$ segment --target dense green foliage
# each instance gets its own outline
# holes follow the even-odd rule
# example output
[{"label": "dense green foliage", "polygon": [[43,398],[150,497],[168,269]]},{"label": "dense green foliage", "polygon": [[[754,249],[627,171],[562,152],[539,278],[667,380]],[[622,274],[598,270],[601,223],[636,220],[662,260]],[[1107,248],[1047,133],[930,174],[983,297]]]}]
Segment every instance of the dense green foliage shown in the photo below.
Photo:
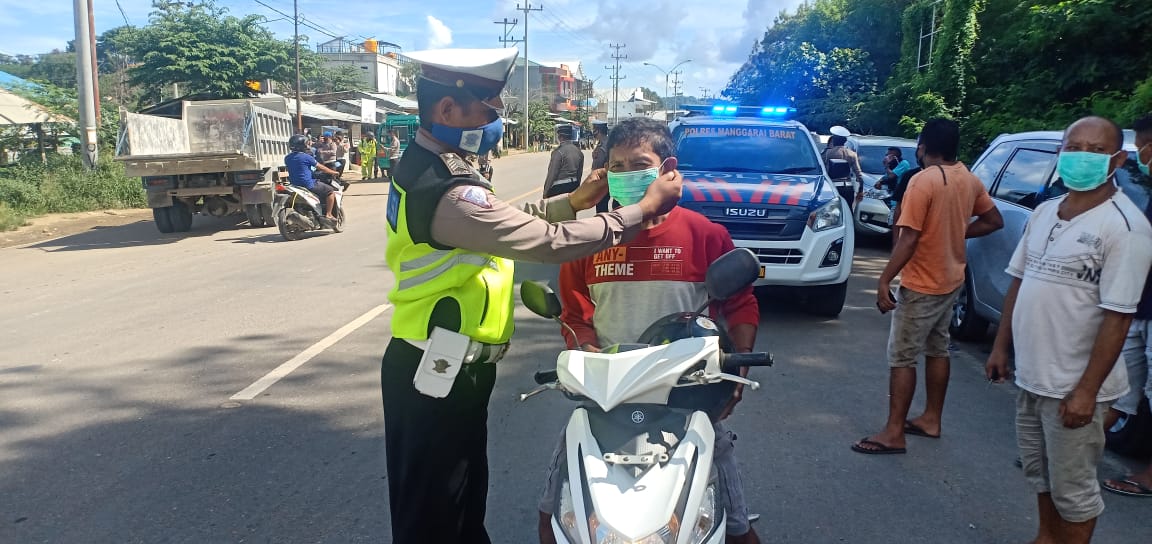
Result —
[{"label": "dense green foliage", "polygon": [[47,165],[32,161],[0,169],[0,230],[8,230],[22,225],[27,217],[47,213],[72,212],[107,209],[146,207],[146,199],[138,178],[124,177],[122,166],[104,155],[95,170],[89,171],[82,164],[78,155],[50,155]]},{"label": "dense green foliage", "polygon": [[[1039,129],[1059,129],[1083,114],[1094,113],[1107,116],[1125,124],[1152,110],[1152,4],[1144,0],[814,0],[792,13],[781,13],[723,92],[731,99],[750,104],[790,102],[807,125],[824,133],[831,124],[843,124],[858,132],[914,136],[925,120],[934,116],[951,116],[964,123],[965,154],[970,158],[999,133]],[[935,27],[938,32],[930,39],[920,36]]]}]

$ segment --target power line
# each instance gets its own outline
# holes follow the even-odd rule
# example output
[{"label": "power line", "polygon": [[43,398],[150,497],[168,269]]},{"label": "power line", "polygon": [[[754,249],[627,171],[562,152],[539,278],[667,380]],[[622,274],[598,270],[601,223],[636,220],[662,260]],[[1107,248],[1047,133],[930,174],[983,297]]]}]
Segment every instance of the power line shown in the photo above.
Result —
[{"label": "power line", "polygon": [[334,39],[340,39],[341,37],[313,25],[304,17],[297,17],[284,12],[260,0],[252,0],[256,3],[282,16],[292,20],[297,21],[300,26],[304,26],[328,36]]},{"label": "power line", "polygon": [[120,0],[115,0],[115,3],[124,20],[126,26],[131,26],[131,25],[120,3]]},{"label": "power line", "polygon": [[626,76],[620,76],[620,60],[628,58],[628,55],[620,55],[620,50],[626,47],[626,44],[609,44],[615,50],[611,56],[615,61],[614,67],[610,66],[605,68],[613,71],[613,75],[609,78],[613,80],[613,123],[618,125],[619,119],[618,113],[619,103],[619,81],[626,78]]},{"label": "power line", "polygon": [[506,17],[501,21],[494,21],[494,24],[503,25],[504,32],[502,37],[498,37],[498,41],[502,43],[505,47],[509,47],[509,44],[515,45],[521,41],[511,37],[511,32],[519,22],[518,18],[510,20]]},{"label": "power line", "polygon": [[552,13],[543,14],[553,25],[552,31],[563,34],[575,41],[581,43],[575,44],[584,48],[588,51],[599,51],[603,45],[602,43],[578,32],[580,31],[574,30]]}]

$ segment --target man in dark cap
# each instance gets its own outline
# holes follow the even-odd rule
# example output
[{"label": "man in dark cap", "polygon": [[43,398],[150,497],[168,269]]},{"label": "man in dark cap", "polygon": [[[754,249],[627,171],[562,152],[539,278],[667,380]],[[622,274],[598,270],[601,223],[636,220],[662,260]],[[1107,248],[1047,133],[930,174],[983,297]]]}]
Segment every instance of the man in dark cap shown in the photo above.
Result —
[{"label": "man in dark cap", "polygon": [[508,348],[513,328],[513,260],[558,263],[591,255],[637,236],[643,222],[669,212],[680,199],[682,179],[677,171],[667,172],[651,185],[639,203],[577,221],[575,212],[593,207],[607,192],[606,178],[593,175],[571,193],[541,202],[547,221],[513,208],[493,195],[490,184],[461,157],[489,152],[502,137],[500,94],[516,61],[516,49],[456,50],[417,51],[406,55],[422,67],[416,93],[422,125],[391,174],[393,178],[386,214],[388,233],[386,260],[396,280],[389,297],[393,305],[392,336],[383,358],[381,371],[393,543],[486,544],[491,541],[484,527],[488,476],[486,449],[487,404],[495,382],[496,365]]},{"label": "man in dark cap", "polygon": [[543,191],[544,197],[547,198],[572,192],[579,184],[582,176],[584,157],[583,153],[574,141],[574,129],[570,124],[557,125],[556,131],[559,144],[552,152]]}]

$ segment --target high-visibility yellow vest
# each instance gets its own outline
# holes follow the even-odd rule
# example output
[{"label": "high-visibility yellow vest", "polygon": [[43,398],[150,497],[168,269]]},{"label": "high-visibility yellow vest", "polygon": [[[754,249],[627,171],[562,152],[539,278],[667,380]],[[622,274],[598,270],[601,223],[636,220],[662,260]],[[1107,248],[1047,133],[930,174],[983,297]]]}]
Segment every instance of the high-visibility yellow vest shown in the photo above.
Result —
[{"label": "high-visibility yellow vest", "polygon": [[[431,217],[410,218],[408,213],[413,207],[410,199],[438,199],[461,180],[444,180],[442,190],[425,186],[418,193],[408,191],[395,182],[391,185],[388,204],[388,221],[389,235],[385,258],[397,281],[388,296],[393,305],[392,332],[395,338],[421,340],[428,339],[430,318],[438,303],[447,298],[455,299],[460,311],[460,333],[480,342],[495,344],[508,342],[513,332],[513,304],[514,266],[511,260],[457,248],[438,248],[427,242],[414,241],[410,228],[410,220],[430,222]],[[421,202],[414,209],[434,211],[436,202]]]}]

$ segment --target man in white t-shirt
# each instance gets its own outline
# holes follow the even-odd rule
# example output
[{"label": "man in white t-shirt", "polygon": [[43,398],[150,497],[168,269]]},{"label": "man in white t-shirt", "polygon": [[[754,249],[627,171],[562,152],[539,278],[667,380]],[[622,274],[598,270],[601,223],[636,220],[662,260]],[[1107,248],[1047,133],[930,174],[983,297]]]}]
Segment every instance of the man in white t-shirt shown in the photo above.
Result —
[{"label": "man in white t-shirt", "polygon": [[1109,405],[1129,389],[1124,364],[1117,365],[1130,323],[1142,293],[1144,280],[1152,264],[1152,228],[1142,212],[1116,187],[1111,175],[1126,162],[1121,129],[1110,120],[1088,116],[1067,127],[1056,170],[1070,194],[1041,204],[1032,215],[1006,272],[1015,278],[1006,295],[1000,329],[986,367],[989,379],[1001,382],[1007,375],[1011,348],[1015,347],[1016,383],[1021,389],[1017,402],[1017,437],[1025,476],[1038,493],[1039,529],[1035,544],[1076,544],[1090,542],[1097,518],[1104,509],[1096,473],[1104,445],[1104,421]]}]

